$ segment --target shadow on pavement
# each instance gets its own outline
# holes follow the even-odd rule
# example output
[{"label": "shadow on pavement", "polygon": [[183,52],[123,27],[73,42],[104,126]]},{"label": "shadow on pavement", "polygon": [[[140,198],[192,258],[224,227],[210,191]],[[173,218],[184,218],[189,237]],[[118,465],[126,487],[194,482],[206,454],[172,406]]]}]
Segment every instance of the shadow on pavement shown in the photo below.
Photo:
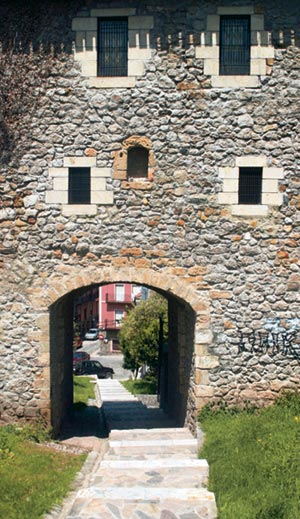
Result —
[{"label": "shadow on pavement", "polygon": [[72,417],[63,425],[62,430],[59,436],[58,440],[61,441],[67,440],[75,437],[80,438],[88,438],[93,437],[101,439],[109,436],[104,422],[101,410],[95,405],[76,405],[75,403]]}]

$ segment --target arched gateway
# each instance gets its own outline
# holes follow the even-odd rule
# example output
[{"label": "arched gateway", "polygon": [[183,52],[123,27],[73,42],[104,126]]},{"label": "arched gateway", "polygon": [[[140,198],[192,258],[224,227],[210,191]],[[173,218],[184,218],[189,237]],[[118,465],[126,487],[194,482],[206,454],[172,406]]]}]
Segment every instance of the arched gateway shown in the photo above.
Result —
[{"label": "arched gateway", "polygon": [[195,355],[199,354],[200,342],[203,354],[204,343],[210,336],[209,330],[202,328],[209,319],[209,307],[203,296],[200,297],[192,283],[188,283],[173,274],[164,274],[147,269],[125,268],[107,268],[92,266],[93,267],[63,269],[46,279],[41,279],[29,289],[31,293],[30,300],[35,317],[35,339],[40,346],[37,362],[41,371],[34,383],[37,409],[51,421],[54,431],[58,431],[62,422],[70,411],[72,403],[72,357],[73,301],[77,290],[94,285],[100,285],[114,282],[131,282],[149,287],[159,292],[168,299],[169,313],[169,350],[165,359],[165,373],[163,407],[182,424],[187,423],[194,424],[196,410],[201,404],[198,398],[195,383],[195,365],[199,366],[200,356],[195,363]]}]

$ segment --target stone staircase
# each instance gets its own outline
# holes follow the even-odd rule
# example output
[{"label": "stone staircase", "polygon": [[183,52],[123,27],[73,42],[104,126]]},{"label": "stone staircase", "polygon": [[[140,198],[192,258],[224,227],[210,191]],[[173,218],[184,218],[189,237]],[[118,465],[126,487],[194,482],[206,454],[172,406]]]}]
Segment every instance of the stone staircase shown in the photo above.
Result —
[{"label": "stone staircase", "polygon": [[198,442],[186,428],[176,428],[170,419],[158,408],[148,409],[122,387],[119,382],[114,380],[100,380],[99,385],[106,424],[110,432],[108,450],[91,475],[88,487],[79,491],[69,519],[86,519],[214,519],[217,515],[214,493],[207,492],[208,466],[206,461],[197,459]]}]

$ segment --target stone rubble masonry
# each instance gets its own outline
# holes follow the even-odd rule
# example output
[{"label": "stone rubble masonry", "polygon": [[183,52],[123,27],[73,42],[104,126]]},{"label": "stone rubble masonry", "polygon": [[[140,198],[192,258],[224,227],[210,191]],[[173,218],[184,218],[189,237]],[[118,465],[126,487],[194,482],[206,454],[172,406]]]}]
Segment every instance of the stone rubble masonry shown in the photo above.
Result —
[{"label": "stone rubble masonry", "polygon": [[[238,353],[237,330],[259,329],[267,319],[277,317],[287,323],[299,315],[300,292],[299,251],[300,228],[299,129],[300,100],[299,95],[300,50],[298,40],[286,39],[300,23],[300,6],[289,0],[282,5],[266,0],[254,15],[262,30],[272,32],[272,52],[265,41],[251,49],[253,59],[269,60],[270,74],[255,75],[255,88],[238,83],[235,88],[218,84],[204,69],[212,44],[205,42],[207,57],[198,54],[208,17],[221,15],[218,2],[179,2],[171,11],[153,2],[138,6],[129,0],[123,8],[136,9],[125,16],[154,20],[148,28],[150,52],[141,75],[135,77],[130,88],[119,86],[110,78],[112,88],[93,88],[72,55],[62,51],[51,56],[51,72],[38,84],[34,63],[28,58],[28,71],[35,99],[33,107],[19,118],[17,134],[9,133],[13,153],[1,159],[0,170],[1,203],[0,210],[0,419],[9,420],[50,413],[50,376],[49,313],[66,295],[93,284],[130,281],[162,291],[176,307],[179,321],[181,305],[194,313],[194,329],[186,327],[182,318],[178,335],[181,386],[178,393],[187,396],[187,422],[192,423],[200,407],[207,402],[225,400],[230,404],[242,404],[247,399],[262,405],[269,402],[285,389],[299,389],[300,367],[298,359],[290,355]],[[86,18],[87,24],[100,15],[82,4],[82,11],[58,12],[33,32],[34,46],[42,34],[58,45],[63,41],[69,49],[77,32],[94,32],[96,27],[72,27],[72,20]],[[244,160],[253,165],[260,161],[264,176],[264,205],[241,209],[236,202],[236,174]],[[90,206],[69,206],[66,199],[68,170],[74,163],[91,167],[93,202]],[[146,146],[150,153],[149,178],[131,181],[126,178],[126,160],[120,161],[120,152],[133,142]],[[191,358],[184,356],[191,340],[194,344]],[[0,28],[0,41],[4,39],[5,26]],[[0,13],[13,7],[1,6]],[[249,3],[241,1],[239,5],[248,8]],[[108,7],[98,2],[99,9]]]}]

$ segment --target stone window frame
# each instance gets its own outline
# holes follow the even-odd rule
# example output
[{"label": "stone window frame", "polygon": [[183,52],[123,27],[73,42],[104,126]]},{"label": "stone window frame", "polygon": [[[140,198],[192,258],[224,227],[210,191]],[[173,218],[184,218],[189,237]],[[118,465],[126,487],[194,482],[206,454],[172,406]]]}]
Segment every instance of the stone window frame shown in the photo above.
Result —
[{"label": "stone window frame", "polygon": [[[103,8],[78,11],[77,15],[72,21],[72,29],[75,33],[75,37],[74,60],[80,63],[82,76],[86,77],[89,85],[96,88],[133,88],[136,83],[136,78],[144,75],[145,64],[152,56],[152,51],[150,47],[150,31],[153,27],[154,20],[153,16],[147,15],[136,15],[136,8]],[[98,18],[128,17],[128,76],[102,77],[97,76],[97,44]]]},{"label": "stone window frame", "polygon": [[[148,137],[135,135],[129,137],[123,141],[121,149],[116,151],[114,155],[113,170],[113,179],[122,180],[121,187],[125,188],[140,189],[151,189],[154,178],[155,168],[155,160],[151,141]],[[142,147],[148,150],[148,177],[135,178],[129,179],[127,173],[127,162],[128,150],[135,147]]]},{"label": "stone window frame", "polygon": [[[222,192],[218,193],[218,204],[227,205],[231,206],[231,211],[232,215],[241,216],[267,216],[269,212],[269,208],[272,206],[278,207],[282,205],[283,201],[283,194],[279,190],[279,180],[284,178],[284,171],[282,167],[268,166],[267,160],[266,156],[248,155],[235,158],[235,167],[226,166],[224,167],[219,167],[219,177],[223,182],[223,188]],[[239,204],[239,168],[246,167],[253,168],[258,167],[262,168],[262,187],[261,204]]]},{"label": "stone window frame", "polygon": [[[255,6],[227,6],[227,7],[217,7],[217,14],[207,16],[207,27],[205,32],[201,34],[201,45],[195,47],[195,52],[196,58],[203,59],[204,63],[204,74],[211,76],[212,87],[221,88],[238,88],[242,87],[249,88],[256,88],[260,86],[260,82],[259,77],[269,75],[274,61],[275,49],[270,43],[270,36],[268,32],[264,30],[264,15],[255,11]],[[250,54],[250,75],[220,75],[219,70],[220,17],[223,16],[245,15],[250,16],[251,43]]]},{"label": "stone window frame", "polygon": [[[63,214],[67,216],[74,215],[93,215],[97,214],[97,205],[112,205],[114,200],[113,197],[113,192],[106,189],[106,180],[111,177],[111,168],[100,168],[96,166],[96,157],[70,156],[72,157],[64,157],[63,162],[63,167],[49,167],[49,175],[53,182],[53,189],[46,192],[46,203],[49,204],[61,205]],[[69,184],[69,179],[70,169],[75,167],[86,167],[91,169],[91,183],[90,204],[68,204]]]}]

